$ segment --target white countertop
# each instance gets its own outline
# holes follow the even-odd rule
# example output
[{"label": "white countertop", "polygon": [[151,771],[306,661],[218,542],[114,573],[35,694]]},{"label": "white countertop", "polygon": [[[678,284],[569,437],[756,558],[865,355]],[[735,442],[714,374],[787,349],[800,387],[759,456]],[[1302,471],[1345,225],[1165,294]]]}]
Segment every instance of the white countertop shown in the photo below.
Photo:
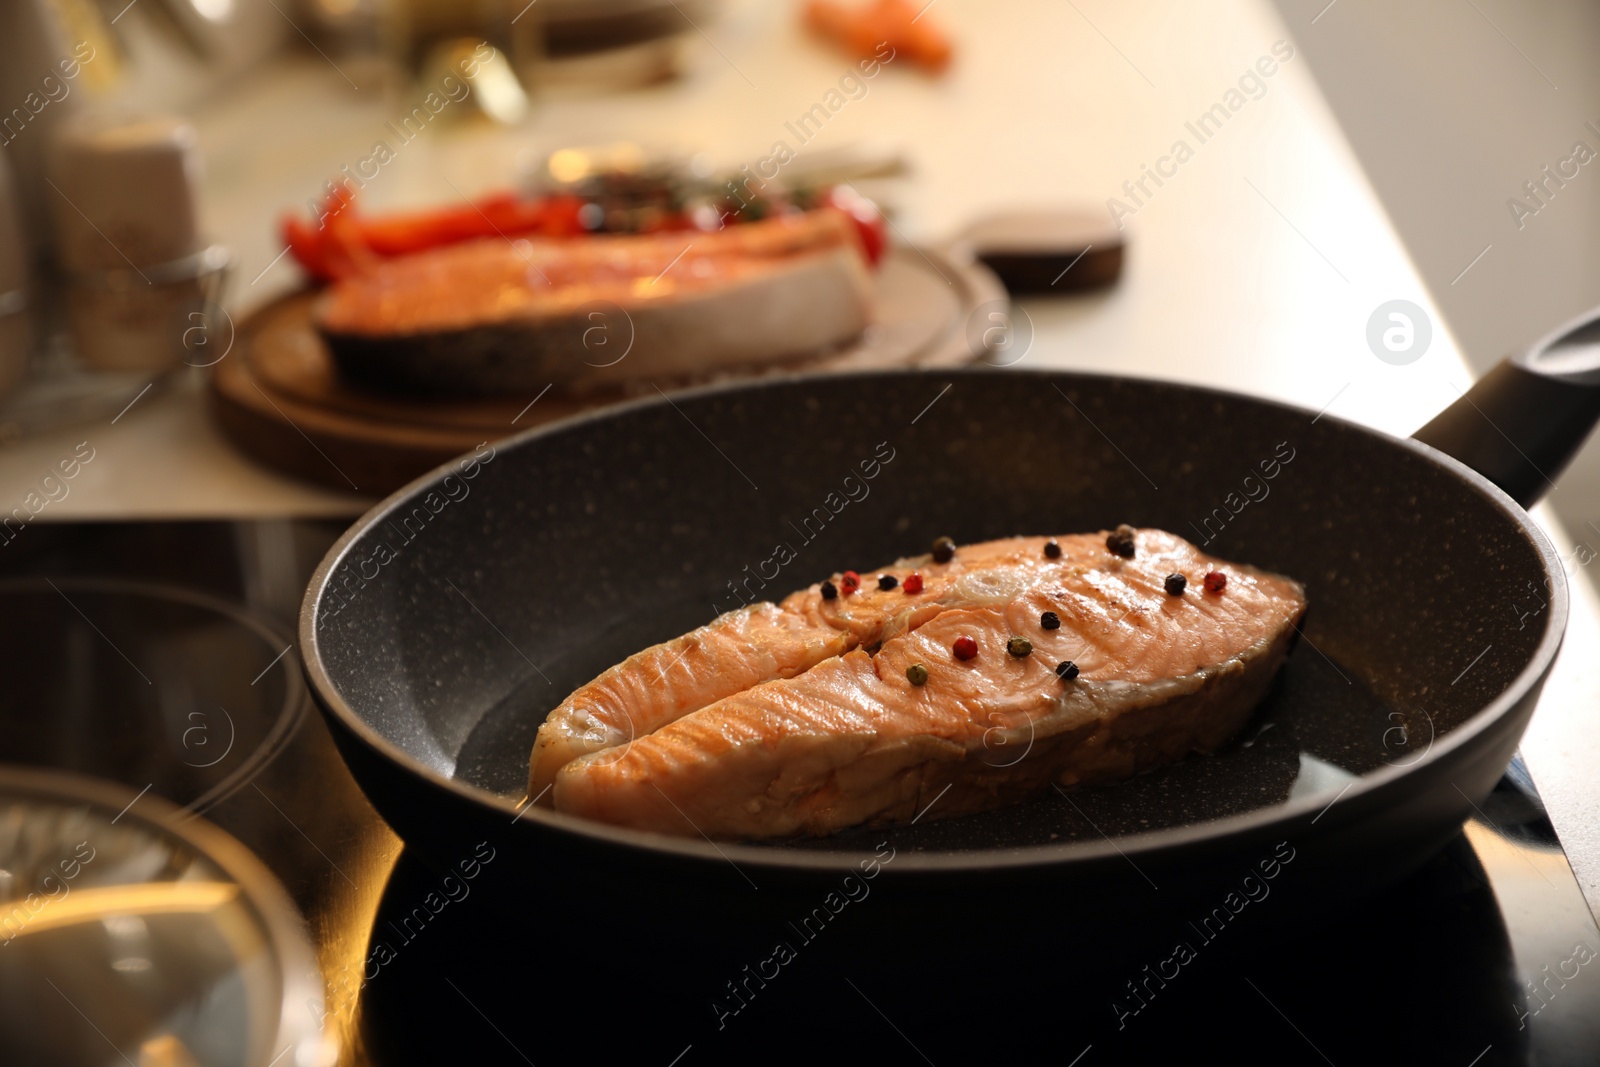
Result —
[{"label": "white countertop", "polygon": [[[1203,144],[1188,128],[1279,43],[1309,27],[1285,27],[1265,0],[1132,7],[1101,0],[1062,4],[941,0],[928,13],[950,29],[959,47],[953,69],[937,81],[893,62],[835,115],[811,146],[829,149],[868,139],[897,144],[916,171],[899,200],[901,237],[934,242],[987,208],[1118,197],[1135,208],[1124,280],[1105,295],[1019,302],[1035,331],[1022,365],[1071,367],[1197,382],[1278,398],[1406,435],[1449,402],[1471,381],[1467,368],[1299,54],[1288,60]],[[720,161],[755,161],[788,134],[783,124],[809,109],[848,70],[848,60],[799,33],[795,5],[739,0],[695,38],[691,76],[673,85],[610,97],[540,99],[523,129],[439,128],[401,148],[364,194],[369,207],[435,202],[504,185],[517,166],[561,145],[623,139],[703,148]],[[206,215],[211,232],[239,254],[231,301],[235,316],[298,283],[274,233],[278,214],[317,195],[324,178],[368,155],[385,122],[410,108],[409,93],[385,93],[375,82],[355,91],[330,64],[314,56],[265,70],[219,97],[196,117],[208,158]],[[42,475],[87,439],[96,456],[41,520],[357,514],[366,501],[291,482],[240,457],[207,421],[196,382],[140,402],[117,421],[48,433],[0,449],[0,502],[22,499]],[[1600,807],[1580,795],[1594,756],[1549,742],[1557,717],[1593,706],[1600,695],[1600,607],[1588,582],[1578,579],[1569,640],[1524,747],[1558,824],[1600,825]],[[1366,347],[1365,324],[1377,305],[1399,297],[1415,302],[1434,318],[1430,351],[1407,367],[1384,364]],[[1182,139],[1193,155],[1137,206],[1122,188]],[[1575,857],[1586,891],[1600,887],[1600,865]],[[1564,552],[1575,542],[1541,513]]]}]

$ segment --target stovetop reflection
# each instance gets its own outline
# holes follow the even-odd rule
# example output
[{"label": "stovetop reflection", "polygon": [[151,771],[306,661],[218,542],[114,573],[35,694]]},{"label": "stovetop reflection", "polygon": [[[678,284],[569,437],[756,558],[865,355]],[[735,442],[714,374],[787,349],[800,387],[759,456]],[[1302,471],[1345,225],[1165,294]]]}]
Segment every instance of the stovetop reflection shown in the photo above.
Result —
[{"label": "stovetop reflection", "polygon": [[[5,549],[0,575],[29,609],[0,650],[11,694],[0,706],[7,733],[5,760],[85,769],[195,805],[259,854],[293,893],[315,936],[328,989],[323,1024],[345,1037],[344,1064],[643,1062],[664,1065],[764,1062],[948,1063],[1045,1060],[1062,1065],[1218,1059],[1230,1063],[1594,1064],[1600,1057],[1600,936],[1528,781],[1516,764],[1483,810],[1444,851],[1382,897],[1308,920],[1296,911],[1293,861],[1208,915],[1170,914],[1152,887],[1147,919],[1131,929],[1105,929],[1094,914],[1020,912],[1001,895],[976,899],[910,944],[888,942],[879,919],[897,906],[888,883],[864,882],[813,921],[767,926],[730,913],[726,923],[695,928],[656,908],[645,884],[627,914],[603,914],[564,888],[560,873],[518,880],[490,844],[467,844],[447,869],[405,853],[345,772],[321,718],[308,707],[293,651],[266,663],[290,642],[301,589],[341,524],[326,522],[35,524]],[[237,750],[210,766],[189,717],[211,703],[249,711]],[[39,714],[70,716],[80,741],[98,730],[139,751],[124,760],[39,730]],[[162,585],[187,606],[150,609],[148,600],[120,603],[87,578]],[[218,634],[227,611],[190,611],[196,593],[208,604],[249,615],[235,640]]]},{"label": "stovetop reflection", "polygon": [[[290,892],[307,921],[325,975],[363,951],[376,905],[401,846],[351,780],[304,688],[292,640],[301,595],[311,570],[344,526],[339,522],[29,524],[0,552],[0,673],[0,761],[99,775],[170,800],[221,826],[260,856]],[[320,1019],[345,1046],[341,1063],[368,1063],[349,1024],[352,1009]]]}]

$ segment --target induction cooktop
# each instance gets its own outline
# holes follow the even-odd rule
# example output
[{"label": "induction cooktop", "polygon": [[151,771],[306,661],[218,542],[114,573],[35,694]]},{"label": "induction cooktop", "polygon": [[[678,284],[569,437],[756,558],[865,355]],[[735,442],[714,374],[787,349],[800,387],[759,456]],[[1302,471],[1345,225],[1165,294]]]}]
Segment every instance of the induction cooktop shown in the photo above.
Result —
[{"label": "induction cooktop", "polygon": [[237,836],[285,883],[315,939],[326,995],[316,1017],[349,1064],[536,1063],[884,1063],[1047,1062],[1070,1065],[1210,1059],[1231,1063],[1593,1064],[1600,1061],[1600,936],[1526,770],[1515,760],[1480,814],[1441,852],[1384,895],[1309,919],[1290,908],[1296,875],[1292,855],[1278,856],[1275,878],[1249,880],[1203,915],[1170,912],[1152,885],[1146,922],[1105,930],[1094,914],[1025,912],[981,893],[913,948],[887,949],[872,936],[883,907],[867,881],[783,929],[728,915],[725,923],[689,928],[658,908],[642,883],[631,915],[599,914],[563,887],[562,871],[512,878],[487,841],[446,867],[408,854],[352,781],[306,691],[292,639],[303,586],[343,523],[287,521],[32,524],[0,548],[3,761],[82,771],[169,799]]}]

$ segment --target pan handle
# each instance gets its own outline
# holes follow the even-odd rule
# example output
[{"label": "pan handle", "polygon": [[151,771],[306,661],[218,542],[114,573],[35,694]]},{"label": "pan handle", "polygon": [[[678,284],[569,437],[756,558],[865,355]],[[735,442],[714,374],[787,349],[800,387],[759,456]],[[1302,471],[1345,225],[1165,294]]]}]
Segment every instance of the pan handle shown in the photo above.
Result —
[{"label": "pan handle", "polygon": [[1414,434],[1414,439],[1434,447],[1474,468],[1527,508],[1540,499],[1583,444],[1600,417],[1600,310],[1595,308],[1498,364],[1465,394]]}]

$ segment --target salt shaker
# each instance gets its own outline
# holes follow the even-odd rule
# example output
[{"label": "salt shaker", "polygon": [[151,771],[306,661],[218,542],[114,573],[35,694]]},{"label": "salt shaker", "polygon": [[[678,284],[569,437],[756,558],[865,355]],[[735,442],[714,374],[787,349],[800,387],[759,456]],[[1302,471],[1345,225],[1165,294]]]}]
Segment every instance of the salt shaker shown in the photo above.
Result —
[{"label": "salt shaker", "polygon": [[200,241],[197,212],[200,160],[197,133],[187,121],[170,116],[88,112],[64,126],[52,147],[49,170],[57,261],[67,282],[68,326],[80,358],[92,369],[127,371],[161,371],[185,362],[183,338],[190,319],[219,297],[227,257]]}]

